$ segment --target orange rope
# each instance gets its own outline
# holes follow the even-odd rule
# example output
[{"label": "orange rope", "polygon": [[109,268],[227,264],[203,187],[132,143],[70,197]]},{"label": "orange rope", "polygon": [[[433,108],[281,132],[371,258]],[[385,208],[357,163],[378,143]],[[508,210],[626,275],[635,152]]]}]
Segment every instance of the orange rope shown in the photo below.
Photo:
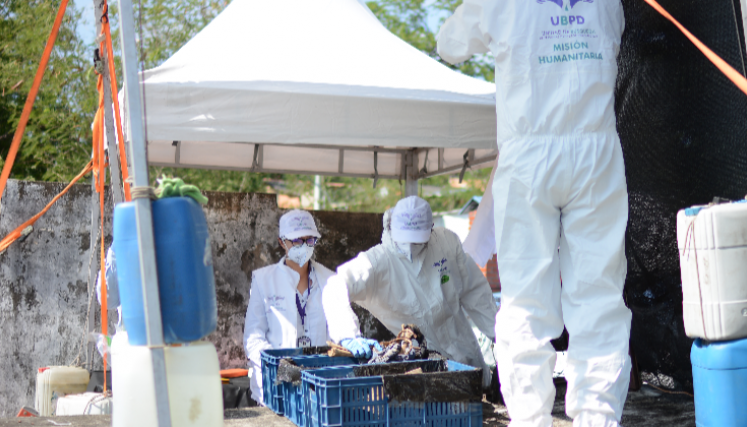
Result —
[{"label": "orange rope", "polygon": [[747,94],[747,79],[706,46],[675,19],[662,7],[654,0],[643,0],[647,3],[663,16],[679,28],[682,32],[716,67],[744,93]]},{"label": "orange rope", "polygon": [[42,80],[64,16],[68,2],[68,0],[62,0],[51,32],[48,39],[30,91],[27,97],[18,126],[16,129],[8,154],[0,176],[0,201],[3,194],[21,142],[30,114]]},{"label": "orange rope", "polygon": [[51,202],[40,212],[30,219],[19,226],[0,241],[0,253],[6,249],[21,236],[22,231],[29,226],[34,224],[41,216],[47,212],[58,199],[68,192],[69,189],[81,178],[93,169],[93,161],[89,161],[85,168],[73,179],[63,191],[53,198]]},{"label": "orange rope", "polygon": [[[101,327],[102,335],[108,336],[108,313],[107,295],[105,271],[105,218],[104,214],[106,174],[105,163],[106,163],[104,147],[104,107],[105,109],[104,99],[103,76],[99,74],[97,82],[97,88],[99,95],[99,106],[94,120],[92,144],[94,177],[95,187],[99,195],[101,251],[100,252],[100,269],[99,276],[100,280],[101,310]],[[103,359],[103,369],[106,373],[107,364],[105,356]],[[106,375],[104,381],[104,393],[107,389]]]},{"label": "orange rope", "polygon": [[104,0],[104,15],[102,18],[102,31],[105,35],[105,40],[107,56],[107,60],[110,78],[112,98],[116,121],[115,120],[118,139],[118,145],[119,149],[122,178],[124,185],[124,195],[126,201],[131,201],[130,185],[128,181],[129,175],[128,171],[126,151],[124,145],[124,140],[118,95],[118,86],[116,76],[110,28],[108,17],[108,3]]}]

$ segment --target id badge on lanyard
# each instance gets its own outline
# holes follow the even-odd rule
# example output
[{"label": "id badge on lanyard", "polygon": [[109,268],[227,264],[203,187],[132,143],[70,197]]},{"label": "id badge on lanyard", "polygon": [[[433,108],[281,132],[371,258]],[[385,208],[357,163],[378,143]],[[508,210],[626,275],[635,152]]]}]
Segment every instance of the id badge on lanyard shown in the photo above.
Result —
[{"label": "id badge on lanyard", "polygon": [[311,347],[311,339],[307,336],[303,336],[299,337],[297,341],[297,347],[305,348],[307,347]]},{"label": "id badge on lanyard", "polygon": [[[305,332],[305,326],[306,308],[308,304],[308,299],[305,305],[301,305],[300,299],[297,292],[296,294],[296,303],[299,315]],[[312,343],[310,338],[305,335],[301,335],[297,340],[297,346],[302,348],[311,347]],[[311,283],[309,278],[309,285],[307,288],[309,291],[310,296],[310,287]]]}]

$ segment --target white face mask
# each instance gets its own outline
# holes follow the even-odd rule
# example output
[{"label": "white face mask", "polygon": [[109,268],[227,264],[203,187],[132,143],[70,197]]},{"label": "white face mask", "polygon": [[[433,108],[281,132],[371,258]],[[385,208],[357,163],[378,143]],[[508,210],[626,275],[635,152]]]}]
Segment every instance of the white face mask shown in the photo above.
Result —
[{"label": "white face mask", "polygon": [[309,247],[305,243],[301,245],[291,247],[288,251],[287,258],[300,266],[302,266],[308,262],[312,256],[314,251],[314,247]]},{"label": "white face mask", "polygon": [[414,257],[418,256],[424,249],[426,245],[425,243],[415,244],[417,243],[405,243],[395,242],[395,246],[396,246],[399,252],[407,256],[408,260],[412,261]]}]

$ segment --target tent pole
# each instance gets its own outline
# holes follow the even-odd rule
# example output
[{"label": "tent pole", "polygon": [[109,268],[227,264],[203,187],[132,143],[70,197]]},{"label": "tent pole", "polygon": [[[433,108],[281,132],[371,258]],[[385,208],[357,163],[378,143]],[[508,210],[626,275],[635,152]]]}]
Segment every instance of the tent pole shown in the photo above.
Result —
[{"label": "tent pole", "polygon": [[[157,427],[171,427],[171,417],[169,405],[162,322],[156,266],[151,199],[134,196],[141,279],[146,329],[147,345],[150,351],[155,392],[157,419]],[[141,193],[149,187],[145,126],[138,68],[139,63],[135,37],[135,25],[132,0],[120,0],[119,7],[120,29],[125,88],[129,121],[130,157],[132,164],[132,173],[134,180],[133,193]]]},{"label": "tent pole", "polygon": [[[105,128],[110,168],[110,182],[114,205],[121,203],[124,199],[124,188],[121,181],[119,155],[113,115],[113,104],[108,64],[109,59],[105,48],[100,54],[101,74],[103,78]],[[104,13],[103,6],[103,2],[99,0],[94,0],[94,6],[95,20],[97,27],[97,34],[101,34],[101,19]]]},{"label": "tent pole", "polygon": [[417,168],[418,162],[418,154],[416,149],[408,150],[406,155],[405,166],[406,166],[405,177],[405,197],[414,196],[418,196],[418,172]]},{"label": "tent pole", "polygon": [[321,208],[321,202],[320,204],[321,197],[321,176],[319,175],[315,175],[314,180],[314,194],[313,192],[314,200],[314,210],[320,210]]}]

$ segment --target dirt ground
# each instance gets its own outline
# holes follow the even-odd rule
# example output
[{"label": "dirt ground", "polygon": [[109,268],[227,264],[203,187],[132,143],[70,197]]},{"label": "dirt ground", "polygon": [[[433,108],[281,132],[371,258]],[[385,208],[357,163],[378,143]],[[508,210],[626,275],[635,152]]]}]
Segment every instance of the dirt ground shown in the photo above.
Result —
[{"label": "dirt ground", "polygon": [[[659,427],[664,426],[695,427],[695,411],[693,398],[687,395],[673,394],[666,394],[645,385],[638,392],[629,392],[623,412],[621,426],[626,427]],[[556,383],[556,397],[552,413],[553,417],[553,427],[572,427],[572,421],[565,413],[565,406],[564,399],[566,388],[565,380],[559,379]],[[488,427],[508,426],[510,420],[505,406],[501,404],[490,404],[483,401],[483,426]]]},{"label": "dirt ground", "polygon": [[[659,427],[664,426],[695,427],[695,414],[693,398],[685,395],[665,394],[645,385],[639,392],[629,392],[623,414],[622,427]],[[102,427],[111,425],[111,416],[79,416],[77,417],[28,418],[16,418],[0,419],[0,427],[18,426],[23,427],[44,427],[59,426],[82,427]],[[287,419],[276,415],[266,408],[248,408],[239,410],[229,410],[225,412],[225,427],[292,427],[295,425]],[[505,405],[483,402],[483,427],[497,427],[508,426],[510,421]],[[556,382],[556,399],[553,410],[553,427],[572,427],[572,420],[565,415],[564,400],[566,385],[562,379]]]}]

